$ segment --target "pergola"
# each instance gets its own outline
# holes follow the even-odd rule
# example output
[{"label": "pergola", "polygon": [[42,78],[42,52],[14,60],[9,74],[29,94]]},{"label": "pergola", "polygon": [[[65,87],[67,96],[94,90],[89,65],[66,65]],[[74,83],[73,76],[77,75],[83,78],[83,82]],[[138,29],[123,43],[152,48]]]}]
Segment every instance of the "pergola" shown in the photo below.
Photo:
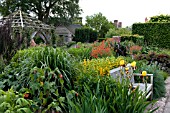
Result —
[{"label": "pergola", "polygon": [[26,13],[20,10],[19,10],[15,12],[7,16],[8,17],[3,17],[2,21],[1,19],[0,22],[0,27],[5,25],[10,24],[10,26],[12,29],[12,31],[11,32],[15,34],[16,32],[18,32],[16,33],[20,35],[20,38],[23,38],[23,32],[30,30],[29,33],[31,39],[33,39],[35,35],[39,35],[44,41],[46,44],[50,39],[50,32],[52,29],[56,29],[54,27],[46,24],[38,20],[37,18],[33,17]]}]

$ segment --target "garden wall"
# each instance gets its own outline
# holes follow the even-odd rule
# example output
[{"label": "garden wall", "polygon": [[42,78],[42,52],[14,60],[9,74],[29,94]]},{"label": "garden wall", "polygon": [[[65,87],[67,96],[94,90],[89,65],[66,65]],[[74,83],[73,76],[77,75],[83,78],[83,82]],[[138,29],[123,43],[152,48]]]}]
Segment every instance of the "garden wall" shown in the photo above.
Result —
[{"label": "garden wall", "polygon": [[148,45],[155,45],[162,48],[170,48],[170,23],[136,23],[132,25],[132,34],[138,34],[144,36],[145,40],[144,38],[145,41],[145,43],[146,41]]}]

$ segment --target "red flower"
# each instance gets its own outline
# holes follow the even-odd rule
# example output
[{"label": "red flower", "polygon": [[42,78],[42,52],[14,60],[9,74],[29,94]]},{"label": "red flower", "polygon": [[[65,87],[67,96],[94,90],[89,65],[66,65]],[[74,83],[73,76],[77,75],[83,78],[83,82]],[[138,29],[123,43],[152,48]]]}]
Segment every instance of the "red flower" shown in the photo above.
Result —
[{"label": "red flower", "polygon": [[77,92],[74,94],[78,97],[79,94]]},{"label": "red flower", "polygon": [[30,93],[25,93],[24,96],[25,99],[28,99],[30,97]]},{"label": "red flower", "polygon": [[63,75],[61,74],[60,73],[59,78],[63,78]]}]

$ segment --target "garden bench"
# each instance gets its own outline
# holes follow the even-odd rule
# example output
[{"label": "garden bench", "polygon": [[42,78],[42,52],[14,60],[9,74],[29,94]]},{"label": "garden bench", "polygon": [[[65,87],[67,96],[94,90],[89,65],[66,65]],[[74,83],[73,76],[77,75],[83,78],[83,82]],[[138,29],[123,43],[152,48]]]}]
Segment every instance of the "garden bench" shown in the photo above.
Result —
[{"label": "garden bench", "polygon": [[[135,87],[139,86],[139,90],[143,92],[143,94],[146,94],[146,97],[148,100],[149,96],[152,101],[153,93],[153,74],[149,74],[145,75],[150,77],[150,81],[147,83],[142,83],[142,82],[140,83],[136,83],[134,78],[135,76],[139,76],[139,77],[143,75],[139,73],[133,73],[133,69],[129,63],[126,67],[129,67],[129,75],[131,75],[130,77],[130,81],[132,84],[133,88],[137,88]],[[128,75],[125,74],[127,73],[123,73],[123,76],[122,73],[121,71],[124,71],[125,72],[125,67],[117,67],[119,68],[115,68],[111,70],[110,71],[110,75],[115,79],[117,79],[121,81],[122,80],[122,76],[123,78],[127,78]]]}]

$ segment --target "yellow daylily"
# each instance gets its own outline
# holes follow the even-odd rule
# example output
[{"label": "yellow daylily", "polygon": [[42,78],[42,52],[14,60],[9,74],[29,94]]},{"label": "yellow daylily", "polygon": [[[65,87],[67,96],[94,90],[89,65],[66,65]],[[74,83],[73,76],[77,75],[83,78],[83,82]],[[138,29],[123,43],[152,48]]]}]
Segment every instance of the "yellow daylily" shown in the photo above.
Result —
[{"label": "yellow daylily", "polygon": [[134,60],[131,64],[131,65],[134,69],[136,66],[136,62]]},{"label": "yellow daylily", "polygon": [[120,66],[124,66],[125,65],[125,61],[124,60],[120,60]]},{"label": "yellow daylily", "polygon": [[86,64],[86,60],[85,58],[83,63],[85,67],[87,63]]},{"label": "yellow daylily", "polygon": [[104,69],[100,68],[100,75],[103,75],[103,70]]},{"label": "yellow daylily", "polygon": [[147,74],[147,72],[146,71],[142,71],[142,76],[146,76]]},{"label": "yellow daylily", "polygon": [[40,84],[42,87],[44,83],[42,82],[40,82]]},{"label": "yellow daylily", "polygon": [[126,66],[125,71],[128,71],[129,69],[129,67],[127,67]]}]

